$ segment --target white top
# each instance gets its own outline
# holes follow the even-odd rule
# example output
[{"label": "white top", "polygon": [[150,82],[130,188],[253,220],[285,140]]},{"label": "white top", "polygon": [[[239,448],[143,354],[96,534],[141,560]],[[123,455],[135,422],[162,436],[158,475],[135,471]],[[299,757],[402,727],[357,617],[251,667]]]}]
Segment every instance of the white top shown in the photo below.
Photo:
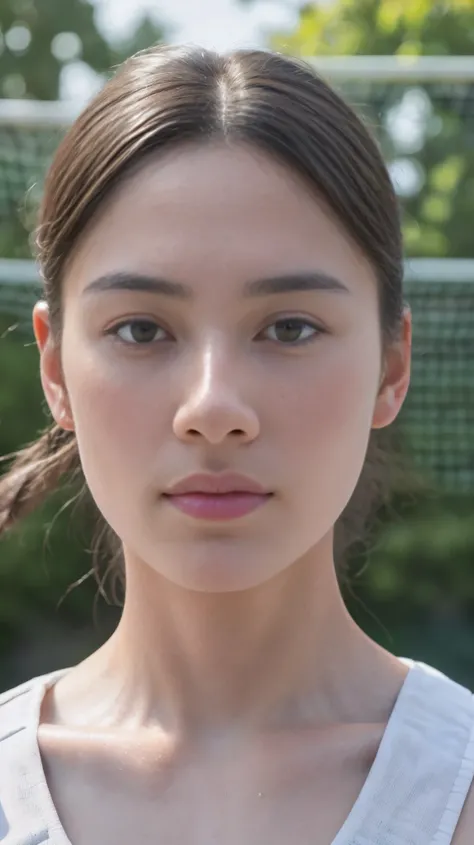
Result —
[{"label": "white top", "polygon": [[[474,776],[474,697],[469,691],[425,664],[400,658],[410,668],[389,720],[373,764],[363,787],[349,815],[331,845],[449,845]],[[34,679],[0,696],[0,845],[71,845],[57,815],[46,781],[37,740],[41,704],[46,691],[68,668]]]}]

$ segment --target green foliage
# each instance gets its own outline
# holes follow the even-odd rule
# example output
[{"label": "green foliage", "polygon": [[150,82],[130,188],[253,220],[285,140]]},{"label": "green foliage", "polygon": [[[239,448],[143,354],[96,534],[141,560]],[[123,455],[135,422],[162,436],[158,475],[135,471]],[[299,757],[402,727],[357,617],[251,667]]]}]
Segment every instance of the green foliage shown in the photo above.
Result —
[{"label": "green foliage", "polygon": [[[389,513],[383,514],[371,554],[355,560],[347,600],[355,616],[373,636],[398,653],[421,657],[474,686],[474,665],[468,643],[474,632],[474,495],[450,495],[441,492],[435,497],[408,502],[401,497]],[[473,257],[472,202],[474,187],[474,84],[439,87],[428,84],[397,85],[377,83],[367,89],[352,83],[340,86],[378,136],[388,163],[404,158],[421,176],[419,188],[410,196],[403,196],[405,250],[408,256]],[[306,3],[300,11],[298,24],[293,32],[275,34],[271,41],[272,48],[305,58],[336,55],[471,56],[474,50],[474,1],[470,0],[334,0],[330,3]],[[390,119],[405,98],[415,95],[424,107],[421,111],[424,127],[420,143],[411,149],[390,133]],[[459,406],[471,409],[474,392],[473,372],[465,366],[458,389],[463,394],[456,400],[450,383],[437,393],[437,418],[449,419]],[[423,425],[412,432],[411,440],[415,448],[420,437],[427,439]],[[443,339],[436,354],[445,359],[449,353],[449,339]],[[421,366],[414,374],[412,390],[416,391],[418,376],[424,376]],[[473,361],[472,337],[470,351],[466,348],[466,361]]]},{"label": "green foliage", "polygon": [[474,48],[474,6],[471,0],[411,0],[405,3],[398,0],[336,0],[331,3],[307,3],[301,7],[299,24],[294,32],[276,34],[272,40],[272,47],[303,57],[315,55],[471,55]]},{"label": "green foliage", "polygon": [[[440,496],[413,502],[401,496],[393,508],[382,516],[370,556],[353,557],[348,595],[350,610],[369,633],[398,654],[422,658],[474,686],[474,671],[468,642],[473,633],[474,599],[474,497]],[[63,489],[0,545],[0,666],[25,642],[30,649],[38,634],[32,620],[54,618],[66,644],[77,626],[91,627],[95,585],[89,582],[65,596],[68,586],[88,572],[92,564],[87,551],[90,535],[87,523],[71,508],[56,516],[72,493]],[[404,200],[404,233],[408,255],[472,256],[472,197],[474,193],[474,126],[466,118],[474,103],[472,86],[458,92],[458,111],[439,99],[426,113],[426,131],[420,148],[404,152],[387,130],[387,116],[406,93],[404,87],[381,87],[376,104],[364,106],[365,119],[377,130],[387,158],[392,161],[403,155],[423,174],[419,191]],[[474,44],[474,0],[409,0],[335,0],[328,4],[309,3],[302,8],[295,32],[276,34],[272,46],[302,56],[343,54],[472,55]],[[0,32],[5,36],[14,26],[27,28],[31,40],[26,48],[0,52],[0,95],[52,99],[58,96],[62,68],[72,59],[59,59],[50,51],[54,38],[64,32],[79,35],[79,59],[102,75],[129,54],[161,39],[162,31],[146,18],[124,44],[110,44],[96,28],[93,5],[85,0],[0,0]],[[17,331],[5,334],[12,320],[0,315],[0,455],[7,454],[35,439],[49,419],[39,381],[37,348]],[[16,215],[5,212],[0,221],[0,256],[29,257],[27,228]],[[0,688],[20,679],[11,666],[0,671]],[[429,86],[415,86],[429,104],[433,102]],[[352,88],[347,93],[360,101],[364,97]],[[43,661],[34,671],[56,667]],[[94,644],[89,638],[84,653]],[[467,380],[462,389],[471,389]]]},{"label": "green foliage", "polygon": [[58,99],[61,69],[71,61],[81,61],[99,74],[108,74],[111,68],[136,51],[147,47],[163,39],[164,31],[149,18],[142,19],[123,43],[111,44],[97,28],[93,3],[88,0],[48,0],[42,3],[31,0],[0,0],[0,42],[4,44],[0,57],[1,72],[0,79],[0,96],[53,100]]},{"label": "green foliage", "polygon": [[[56,662],[49,663],[52,643],[46,636],[48,625],[53,625],[52,642],[64,642],[63,652],[53,651],[59,661],[79,660],[103,639],[116,616],[101,602],[102,627],[95,615],[98,584],[91,578],[69,593],[67,588],[91,570],[91,557],[88,553],[92,531],[89,521],[71,506],[63,510],[73,492],[65,487],[2,541],[0,552],[0,689],[20,681],[23,676],[55,668]],[[131,54],[163,39],[163,30],[145,17],[123,43],[111,44],[97,28],[93,4],[87,0],[0,0],[0,96],[53,100],[59,96],[62,69],[71,61],[81,61],[99,74],[107,74],[111,68]],[[8,331],[15,318],[0,313],[0,456],[7,455],[33,441],[50,420],[39,379],[38,353],[30,332]],[[50,155],[60,136],[50,129],[42,159],[38,139],[32,138],[31,152],[25,145],[20,169],[14,135],[0,131],[0,159],[2,167],[0,190],[0,257],[30,258],[29,221],[34,204],[30,196],[22,203],[19,214],[15,198],[23,195],[31,182],[37,180],[39,185]],[[87,632],[74,648],[74,632],[83,628]],[[69,38],[59,40],[59,54],[51,48],[65,32]],[[64,52],[67,45],[77,53],[67,57]],[[22,670],[19,666],[20,656],[30,668]],[[0,463],[0,471],[9,465]]]},{"label": "green foliage", "polygon": [[[0,689],[3,683],[2,662],[18,642],[27,638],[32,617],[54,617],[66,640],[69,632],[79,623],[91,622],[96,586],[92,578],[82,586],[66,595],[69,586],[90,570],[92,561],[86,551],[90,544],[90,531],[86,516],[70,507],[61,514],[61,510],[74,493],[72,489],[65,488],[60,490],[42,507],[28,518],[1,542],[0,563]],[[38,355],[36,344],[17,331],[7,332],[12,321],[0,315],[0,357],[2,376],[0,383],[0,455],[7,455],[33,441],[50,421],[39,378]],[[5,673],[5,687],[10,680]]]},{"label": "green foliage", "polygon": [[[413,195],[404,197],[404,233],[407,254],[411,256],[470,257],[473,251],[471,216],[470,211],[474,186],[474,87],[472,83],[450,87],[430,84],[392,85],[376,84],[368,94],[352,83],[341,85],[341,90],[359,106],[368,124],[378,135],[387,160],[391,162],[401,160],[419,174],[421,184]],[[474,3],[470,0],[414,0],[405,3],[395,0],[335,0],[329,4],[309,3],[301,8],[298,27],[292,33],[276,33],[272,39],[272,47],[302,57],[340,55],[393,55],[404,56],[439,55],[443,56],[472,55],[474,48]],[[390,130],[390,119],[411,101],[414,105],[416,101],[423,124],[420,144],[411,149],[404,138],[396,138]]]}]

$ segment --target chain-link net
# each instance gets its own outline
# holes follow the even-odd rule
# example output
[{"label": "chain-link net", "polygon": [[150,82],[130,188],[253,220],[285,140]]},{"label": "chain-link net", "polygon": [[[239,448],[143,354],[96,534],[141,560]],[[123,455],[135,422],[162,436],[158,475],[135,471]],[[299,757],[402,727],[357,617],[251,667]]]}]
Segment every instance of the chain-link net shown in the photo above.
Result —
[{"label": "chain-link net", "polygon": [[400,419],[417,464],[426,471],[426,475],[449,492],[474,492],[474,262],[472,262],[473,277],[471,282],[457,282],[450,278],[445,281],[423,282],[414,280],[405,283],[406,298],[410,304],[413,316],[413,357],[411,385]]},{"label": "chain-link net", "polygon": [[0,123],[0,257],[25,258],[31,257],[31,233],[34,229],[36,212],[41,192],[44,175],[64,131],[59,127],[49,125],[43,126],[17,126],[7,123]]},{"label": "chain-link net", "polygon": [[[351,77],[333,83],[353,103],[379,139],[403,206],[405,243],[408,255],[453,258],[474,258],[472,219],[474,206],[474,73],[470,79],[419,82],[416,78],[383,82]],[[474,261],[459,274],[457,261],[450,261],[444,277],[439,265],[432,279],[407,273],[405,296],[411,306],[414,319],[414,338],[412,385],[400,419],[415,460],[434,484],[453,493],[474,491]],[[36,121],[31,125],[2,119],[0,102],[0,259],[25,259],[31,256],[29,240],[44,173],[64,130],[61,126]],[[31,265],[0,261],[0,313],[3,329],[3,343],[14,343],[31,331],[31,306],[39,290],[32,285]],[[16,331],[4,333],[10,323],[19,325]]]}]

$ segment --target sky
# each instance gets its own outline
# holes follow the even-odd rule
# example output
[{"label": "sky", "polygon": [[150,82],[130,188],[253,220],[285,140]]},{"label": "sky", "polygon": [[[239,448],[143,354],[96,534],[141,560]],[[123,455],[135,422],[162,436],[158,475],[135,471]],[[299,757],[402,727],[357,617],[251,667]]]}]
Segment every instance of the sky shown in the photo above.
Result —
[{"label": "sky", "polygon": [[[146,11],[159,23],[165,26],[168,42],[192,42],[201,46],[224,50],[266,45],[268,33],[279,29],[290,30],[297,24],[297,11],[303,0],[254,0],[248,3],[237,0],[93,0],[96,7],[97,22],[102,31],[112,39],[127,35]],[[80,103],[87,101],[102,84],[102,80],[83,62],[71,62],[62,71],[60,97]]]},{"label": "sky", "polygon": [[296,21],[296,10],[301,3],[297,0],[254,0],[250,3],[243,3],[238,0],[96,0],[98,19],[108,32],[119,35],[126,32],[143,11],[148,11],[159,21],[168,22],[174,30],[171,34],[170,41],[192,41],[206,47],[212,47],[224,50],[239,46],[245,47],[259,45],[265,42],[265,31],[269,28],[287,27]]}]

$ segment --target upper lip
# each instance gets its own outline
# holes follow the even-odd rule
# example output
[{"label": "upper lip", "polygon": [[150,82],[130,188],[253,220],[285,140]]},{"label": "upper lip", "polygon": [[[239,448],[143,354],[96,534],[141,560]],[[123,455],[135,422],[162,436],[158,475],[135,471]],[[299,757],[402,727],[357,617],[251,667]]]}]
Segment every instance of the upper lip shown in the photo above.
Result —
[{"label": "upper lip", "polygon": [[180,480],[164,491],[165,495],[177,495],[191,493],[224,494],[234,492],[240,492],[258,494],[263,495],[269,493],[264,487],[254,480],[246,476],[236,473],[225,473],[223,474],[192,474]]}]

